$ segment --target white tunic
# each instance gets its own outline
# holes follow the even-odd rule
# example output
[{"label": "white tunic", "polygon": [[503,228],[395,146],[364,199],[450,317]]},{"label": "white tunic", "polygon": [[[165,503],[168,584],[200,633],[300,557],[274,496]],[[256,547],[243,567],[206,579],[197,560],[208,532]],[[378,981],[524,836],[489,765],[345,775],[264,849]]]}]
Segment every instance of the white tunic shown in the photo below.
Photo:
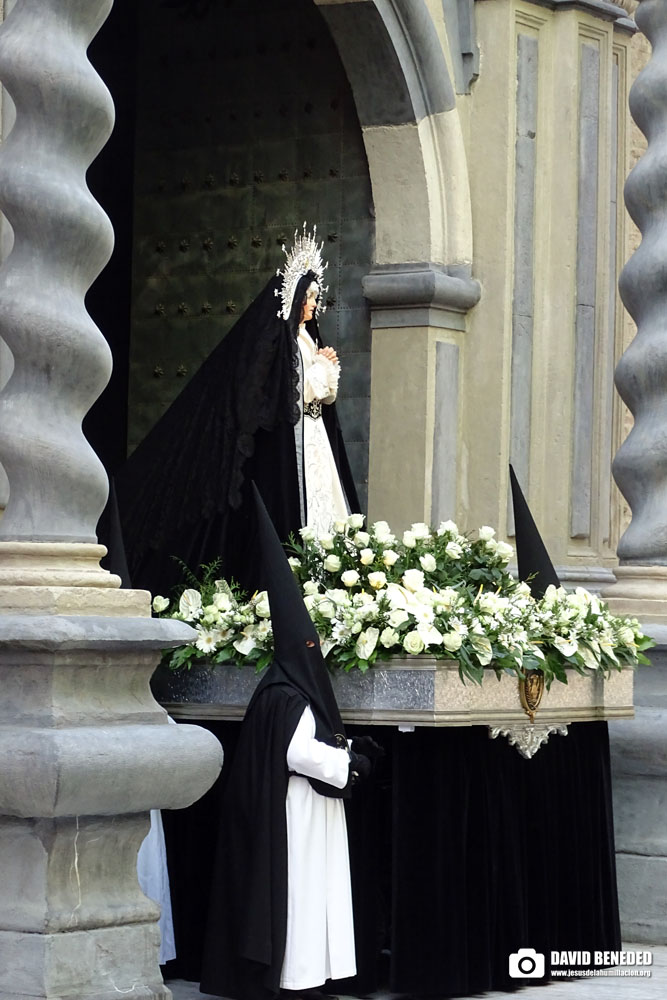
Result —
[{"label": "white tunic", "polygon": [[288,865],[287,937],[280,984],[283,989],[297,990],[320,986],[328,979],[340,979],[355,975],[356,969],[348,845],[343,799],[321,796],[311,786],[304,774],[323,780],[339,788],[344,787],[348,780],[349,758],[345,750],[329,746],[315,739],[315,718],[308,706],[304,711],[287,751],[287,766],[300,774],[290,776],[286,800]]},{"label": "white tunic", "polygon": [[[335,520],[346,518],[349,513],[324,424],[321,418],[316,419],[304,414],[304,466],[306,489],[307,525],[315,529],[318,534],[329,532]],[[298,342],[304,367],[304,404],[318,400],[325,405],[333,403],[336,398],[340,373],[340,366],[317,352],[317,348],[304,325],[299,328]]]},{"label": "white tunic", "polygon": [[176,957],[170,890],[164,833],[160,810],[151,810],[150,815],[151,822],[150,829],[138,852],[137,869],[139,883],[144,894],[160,906],[159,930],[160,936],[159,965]]}]

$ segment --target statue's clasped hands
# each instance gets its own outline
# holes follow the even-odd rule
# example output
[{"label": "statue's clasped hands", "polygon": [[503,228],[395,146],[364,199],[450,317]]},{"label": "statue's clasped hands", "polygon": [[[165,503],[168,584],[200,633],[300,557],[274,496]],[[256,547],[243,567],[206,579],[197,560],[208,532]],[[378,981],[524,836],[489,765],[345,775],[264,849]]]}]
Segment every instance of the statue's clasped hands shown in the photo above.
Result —
[{"label": "statue's clasped hands", "polygon": [[338,364],[339,363],[337,353],[332,347],[327,346],[319,349],[317,353],[325,357],[333,363]]}]

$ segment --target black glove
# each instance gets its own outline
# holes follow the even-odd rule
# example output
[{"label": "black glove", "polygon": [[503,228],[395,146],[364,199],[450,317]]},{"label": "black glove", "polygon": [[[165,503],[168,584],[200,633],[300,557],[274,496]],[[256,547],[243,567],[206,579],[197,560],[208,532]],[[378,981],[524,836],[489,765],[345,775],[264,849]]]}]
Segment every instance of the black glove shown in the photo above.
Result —
[{"label": "black glove", "polygon": [[356,736],[352,739],[351,750],[355,753],[366,756],[371,762],[374,767],[378,760],[385,755],[384,749],[377,743],[373,739],[370,735]]},{"label": "black glove", "polygon": [[372,768],[371,762],[367,756],[350,751],[350,773],[353,785],[357,780],[365,780],[370,776]]}]

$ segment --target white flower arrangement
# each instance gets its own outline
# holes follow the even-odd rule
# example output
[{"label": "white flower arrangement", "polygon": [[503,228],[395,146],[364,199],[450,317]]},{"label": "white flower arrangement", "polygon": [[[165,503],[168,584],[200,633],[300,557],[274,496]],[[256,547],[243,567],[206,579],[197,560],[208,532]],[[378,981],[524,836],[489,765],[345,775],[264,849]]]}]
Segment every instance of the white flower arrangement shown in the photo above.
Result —
[{"label": "white flower arrangement", "polygon": [[[507,568],[514,549],[496,538],[494,529],[484,525],[473,539],[460,533],[453,521],[443,522],[435,531],[422,522],[411,525],[400,542],[383,520],[363,531],[363,515],[353,514],[319,539],[309,527],[288,545],[291,567],[303,591],[305,604],[321,638],[323,653],[333,668],[368,670],[379,658],[424,654],[458,661],[460,678],[481,682],[486,668],[522,676],[529,668],[543,671],[547,685],[554,679],[567,682],[566,669],[603,672],[649,662],[642,652],[653,645],[635,619],[615,618],[599,598],[578,587],[573,593],[550,586],[541,600],[534,599],[527,584],[515,582]],[[192,623],[198,634],[192,643],[164,654],[170,668],[189,666],[196,660],[253,664],[259,671],[272,660],[272,637],[268,599],[264,591],[248,600],[235,586],[216,578],[218,563],[204,568],[200,583],[192,576],[173,607],[161,595],[153,598],[154,611]]]}]

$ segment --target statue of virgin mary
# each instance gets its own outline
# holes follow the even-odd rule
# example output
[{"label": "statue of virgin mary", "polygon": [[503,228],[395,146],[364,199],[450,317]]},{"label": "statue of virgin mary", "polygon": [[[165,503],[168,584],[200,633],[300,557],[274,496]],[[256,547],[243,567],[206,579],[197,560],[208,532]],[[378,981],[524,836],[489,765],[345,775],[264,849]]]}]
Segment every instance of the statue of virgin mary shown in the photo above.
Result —
[{"label": "statue of virgin mary", "polygon": [[116,475],[116,488],[130,577],[134,586],[165,594],[183,575],[176,558],[193,570],[220,557],[220,574],[251,591],[257,586],[258,557],[249,489],[254,479],[282,541],[308,524],[319,534],[329,529],[334,520],[360,509],[335,409],[340,366],[334,349],[322,345],[317,322],[325,292],[321,248],[304,229],[297,233],[282,270],[275,274]]}]

